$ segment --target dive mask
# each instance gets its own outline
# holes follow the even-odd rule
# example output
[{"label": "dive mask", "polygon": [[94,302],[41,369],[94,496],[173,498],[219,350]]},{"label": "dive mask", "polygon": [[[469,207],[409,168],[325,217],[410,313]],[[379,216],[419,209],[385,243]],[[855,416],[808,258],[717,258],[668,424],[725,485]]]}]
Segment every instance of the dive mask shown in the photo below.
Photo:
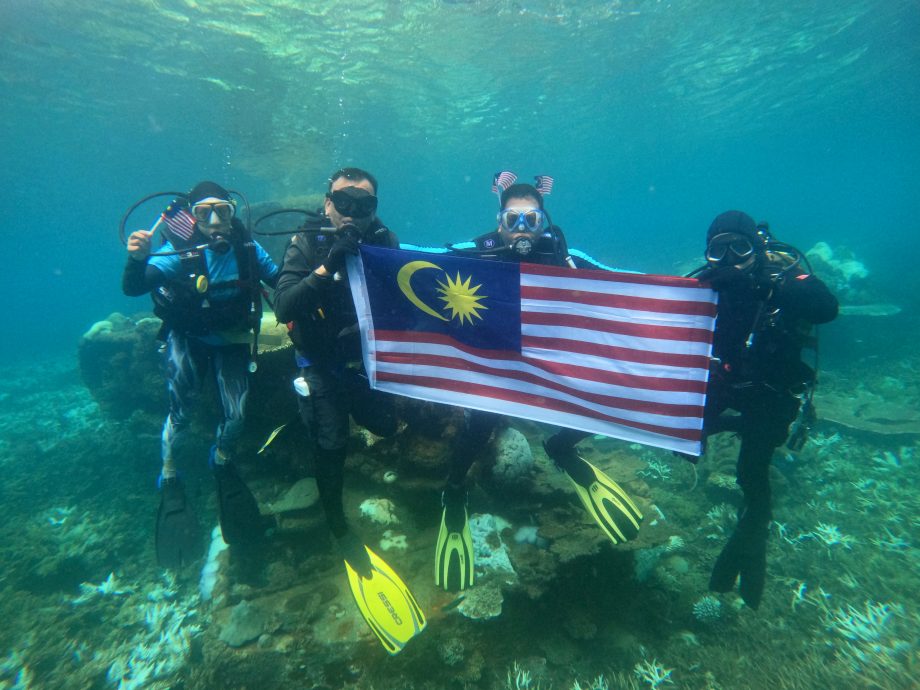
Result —
[{"label": "dive mask", "polygon": [[227,222],[235,215],[235,207],[233,203],[229,201],[221,201],[219,202],[208,202],[195,204],[190,207],[190,211],[195,220],[201,223],[208,223],[213,213],[220,222]]},{"label": "dive mask", "polygon": [[325,195],[331,201],[337,212],[343,216],[354,218],[364,218],[370,216],[377,210],[378,198],[374,195],[361,188],[352,186],[336,190]]},{"label": "dive mask", "polygon": [[752,260],[754,253],[754,246],[747,236],[736,233],[723,233],[713,236],[707,245],[705,256],[708,262],[718,264],[735,265],[744,264]]},{"label": "dive mask", "polygon": [[544,216],[543,212],[537,208],[508,208],[501,211],[499,215],[499,219],[502,230],[510,233],[519,232],[535,233],[542,228]]}]

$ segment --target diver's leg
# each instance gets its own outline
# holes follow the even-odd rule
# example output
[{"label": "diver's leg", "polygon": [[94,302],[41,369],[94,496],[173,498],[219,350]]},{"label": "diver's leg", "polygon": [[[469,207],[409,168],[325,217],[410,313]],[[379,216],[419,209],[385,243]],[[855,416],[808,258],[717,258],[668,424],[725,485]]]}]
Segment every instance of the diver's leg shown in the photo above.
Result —
[{"label": "diver's leg", "polygon": [[485,448],[500,418],[495,414],[474,410],[464,410],[464,426],[453,440],[449,457],[448,477],[441,495],[442,511],[435,555],[435,583],[448,591],[461,591],[473,585],[475,579],[473,542],[468,522],[466,476],[473,463]]},{"label": "diver's leg", "polygon": [[197,559],[201,552],[201,536],[196,516],[187,499],[183,484],[177,475],[175,460],[176,445],[187,428],[189,415],[201,383],[201,373],[206,366],[206,361],[184,335],[171,332],[167,339],[165,368],[170,407],[163,429],[161,439],[162,467],[160,481],[160,503],[157,514],[155,533],[155,545],[157,560],[162,567],[178,569]]},{"label": "diver's leg", "polygon": [[343,557],[360,576],[367,577],[371,575],[371,564],[361,539],[351,530],[345,515],[343,502],[344,482],[344,471],[349,433],[349,406],[346,390],[341,379],[324,368],[313,366],[303,369],[302,374],[309,387],[310,396],[298,398],[299,411],[312,442],[315,461],[315,476],[321,504],[330,530]]},{"label": "diver's leg", "polygon": [[303,376],[309,386],[310,394],[307,398],[298,397],[301,419],[310,432],[316,452],[315,463],[315,473],[321,501],[329,527],[335,537],[339,538],[347,532],[348,527],[343,508],[344,469],[349,431],[348,407],[340,379],[323,368],[313,366],[303,369]]},{"label": "diver's leg", "polygon": [[799,400],[788,393],[761,388],[752,391],[740,404],[743,419],[740,450],[737,463],[736,480],[742,490],[744,501],[736,528],[717,560],[710,581],[710,589],[721,592],[730,591],[740,575],[740,593],[746,604],[752,608],[759,607],[765,586],[766,572],[766,552],[769,524],[772,518],[772,492],[770,482],[770,466],[774,450],[785,441],[789,426],[796,416]]},{"label": "diver's leg", "polygon": [[377,436],[388,438],[397,434],[399,421],[396,413],[394,395],[371,389],[367,378],[356,370],[348,370],[343,376],[343,385],[349,404],[349,410],[355,422]]},{"label": "diver's leg", "polygon": [[472,465],[485,450],[491,436],[498,425],[501,416],[492,413],[466,409],[464,413],[464,420],[463,427],[453,440],[450,451],[447,482],[447,486],[462,487],[465,483],[468,472]]},{"label": "diver's leg", "polygon": [[175,451],[187,431],[190,415],[199,394],[202,378],[202,371],[208,364],[189,337],[171,331],[167,339],[165,366],[169,403],[169,411],[162,430],[161,439],[162,475],[164,479],[174,478],[177,473]]},{"label": "diver's leg", "polygon": [[219,424],[216,435],[218,464],[234,456],[237,442],[243,431],[245,415],[245,407],[249,389],[249,375],[248,370],[250,354],[247,346],[236,345],[227,347],[215,348],[214,361],[216,381],[223,409],[223,421]]},{"label": "diver's leg", "polygon": [[642,512],[625,491],[607,474],[578,455],[575,445],[591,434],[583,431],[563,428],[544,443],[545,452],[569,477],[583,506],[591,517],[615,545],[635,538],[638,534],[643,517]]},{"label": "diver's leg", "polygon": [[216,383],[223,410],[223,419],[217,429],[216,442],[211,451],[209,460],[214,473],[218,500],[219,520],[224,540],[231,545],[256,542],[263,534],[261,514],[255,497],[239,473],[233,460],[237,442],[243,430],[245,404],[248,393],[249,377],[248,373],[249,351],[246,346],[235,345],[226,347],[213,348],[212,355]]},{"label": "diver's leg", "polygon": [[456,524],[465,523],[465,516],[460,520],[460,510],[465,514],[467,499],[466,479],[471,466],[483,452],[500,419],[496,414],[475,410],[465,409],[464,414],[464,423],[462,429],[453,440],[448,460],[448,474],[442,494],[442,504],[448,518],[454,517],[458,519],[448,519],[447,523]]},{"label": "diver's leg", "polygon": [[748,606],[756,609],[759,605],[765,585],[766,571],[766,549],[769,523],[771,518],[771,490],[769,478],[769,468],[770,458],[775,447],[767,443],[761,435],[742,434],[742,441],[738,459],[737,482],[741,486],[744,498],[744,504],[739,512],[738,524],[716,561],[711,577],[709,587],[712,591],[725,592],[732,590],[740,575],[742,598]]},{"label": "diver's leg", "polygon": [[544,443],[544,448],[548,455],[561,469],[569,470],[578,459],[575,447],[580,441],[591,435],[587,432],[573,429],[562,428]]}]

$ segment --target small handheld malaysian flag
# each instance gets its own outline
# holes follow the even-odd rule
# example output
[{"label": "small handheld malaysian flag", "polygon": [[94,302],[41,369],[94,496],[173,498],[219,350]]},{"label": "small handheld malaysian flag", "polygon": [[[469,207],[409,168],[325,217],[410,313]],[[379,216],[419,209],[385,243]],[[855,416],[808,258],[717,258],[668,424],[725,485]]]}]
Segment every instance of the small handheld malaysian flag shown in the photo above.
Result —
[{"label": "small handheld malaysian flag", "polygon": [[549,195],[551,193],[554,183],[554,178],[548,175],[537,175],[535,178],[535,187],[539,193],[543,196]]},{"label": "small handheld malaysian flag", "polygon": [[501,171],[494,174],[491,192],[501,197],[502,193],[516,181],[517,175],[510,171]]},{"label": "small handheld malaysian flag", "polygon": [[195,219],[186,209],[183,201],[177,199],[172,201],[161,215],[160,219],[166,223],[172,233],[184,240],[190,239],[195,230]]}]

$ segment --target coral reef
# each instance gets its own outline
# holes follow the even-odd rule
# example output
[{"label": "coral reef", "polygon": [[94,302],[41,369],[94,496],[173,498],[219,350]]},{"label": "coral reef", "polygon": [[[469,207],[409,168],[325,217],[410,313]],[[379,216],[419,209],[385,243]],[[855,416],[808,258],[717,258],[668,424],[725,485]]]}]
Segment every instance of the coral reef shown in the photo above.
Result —
[{"label": "coral reef", "polygon": [[866,280],[869,276],[869,269],[850,251],[843,247],[833,248],[826,242],[818,242],[805,253],[815,272],[841,300],[847,303],[860,303],[872,298],[868,296]]},{"label": "coral reef", "polygon": [[695,602],[692,610],[694,618],[703,623],[711,623],[719,620],[722,615],[721,606],[721,602],[713,596],[709,595],[705,595]]},{"label": "coral reef", "polygon": [[501,616],[504,598],[499,584],[495,580],[479,583],[467,592],[458,608],[461,614],[467,618],[475,620],[487,620]]},{"label": "coral reef", "polygon": [[380,548],[384,551],[396,550],[399,551],[404,551],[408,549],[408,543],[406,535],[401,534],[397,534],[391,530],[386,530],[383,534],[383,538],[379,541]]},{"label": "coral reef", "polygon": [[470,532],[472,537],[477,571],[483,573],[514,574],[514,569],[511,563],[509,551],[501,536],[502,531],[510,528],[511,524],[500,517],[488,514],[476,514],[469,519]]},{"label": "coral reef", "polygon": [[[259,394],[276,405],[256,408],[242,444],[239,470],[278,523],[254,552],[229,547],[213,532],[209,552],[176,578],[163,579],[154,563],[152,543],[159,428],[164,410],[159,373],[137,403],[125,392],[111,397],[122,409],[110,411],[78,383],[73,363],[59,363],[0,377],[0,461],[4,466],[3,501],[9,517],[0,527],[0,554],[7,565],[0,583],[0,613],[8,624],[0,635],[0,685],[7,687],[182,687],[192,690],[214,687],[341,688],[400,687],[534,688],[749,687],[754,677],[763,687],[914,687],[918,645],[916,528],[918,440],[901,422],[919,405],[918,362],[910,357],[875,367],[864,362],[824,372],[816,425],[803,449],[778,451],[774,460],[775,519],[770,532],[768,589],[756,617],[740,607],[737,595],[707,595],[709,569],[736,522],[740,495],[734,480],[737,439],[715,437],[697,467],[657,451],[600,437],[583,441],[578,451],[622,483],[647,515],[637,540],[614,548],[585,512],[566,477],[546,459],[539,442],[554,430],[513,422],[515,444],[527,443],[534,463],[506,486],[497,479],[488,455],[471,471],[469,501],[477,571],[476,586],[457,594],[435,588],[431,570],[446,452],[458,420],[457,411],[401,402],[401,414],[415,419],[390,440],[353,435],[344,497],[347,516],[368,544],[384,544],[387,562],[410,584],[430,624],[396,659],[387,659],[356,609],[316,498],[310,458],[295,424],[282,431],[262,455],[254,451],[294,410],[290,362],[262,362]],[[205,411],[193,427],[202,461],[183,466],[190,499],[205,525],[217,522],[212,480],[203,463],[214,415]],[[138,327],[111,317],[85,339],[97,344],[122,338],[139,348]],[[106,362],[133,357],[113,345]],[[852,425],[837,419],[848,406]]]},{"label": "coral reef", "polygon": [[396,514],[396,506],[390,499],[384,498],[371,498],[363,500],[359,508],[361,515],[369,520],[373,523],[380,525],[388,525],[400,523],[400,521]]},{"label": "coral reef", "polygon": [[493,442],[495,453],[495,459],[491,469],[493,481],[499,486],[515,485],[522,479],[534,471],[534,458],[529,444],[525,436],[519,431],[512,427],[507,427],[497,433]]}]

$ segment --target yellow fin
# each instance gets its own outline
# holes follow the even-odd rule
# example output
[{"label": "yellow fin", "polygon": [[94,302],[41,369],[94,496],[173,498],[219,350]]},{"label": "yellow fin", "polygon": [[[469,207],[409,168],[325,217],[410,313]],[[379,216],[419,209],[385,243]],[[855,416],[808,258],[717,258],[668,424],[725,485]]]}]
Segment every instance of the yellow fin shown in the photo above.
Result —
[{"label": "yellow fin", "polygon": [[365,545],[371,564],[371,576],[366,578],[362,577],[345,561],[349,584],[359,610],[367,623],[389,654],[394,655],[399,653],[411,639],[426,627],[427,621],[417,601],[405,584],[386,562]]}]

